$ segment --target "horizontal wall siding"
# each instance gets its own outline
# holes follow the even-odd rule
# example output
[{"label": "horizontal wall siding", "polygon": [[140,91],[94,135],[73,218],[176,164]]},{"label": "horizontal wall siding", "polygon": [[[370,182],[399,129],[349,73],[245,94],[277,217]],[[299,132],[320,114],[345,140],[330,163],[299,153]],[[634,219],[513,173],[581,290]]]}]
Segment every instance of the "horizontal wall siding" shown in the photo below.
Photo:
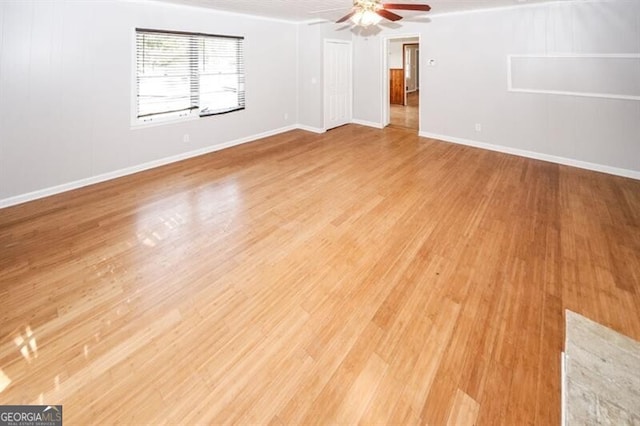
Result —
[{"label": "horizontal wall siding", "polygon": [[[154,3],[105,1],[48,1],[0,1],[0,200],[103,175],[155,161],[213,147],[296,124],[297,120],[296,24],[220,13],[203,9]],[[131,129],[134,31],[136,27],[245,36],[246,78],[246,110],[230,114],[139,129]],[[184,142],[187,133],[189,142]]]}]

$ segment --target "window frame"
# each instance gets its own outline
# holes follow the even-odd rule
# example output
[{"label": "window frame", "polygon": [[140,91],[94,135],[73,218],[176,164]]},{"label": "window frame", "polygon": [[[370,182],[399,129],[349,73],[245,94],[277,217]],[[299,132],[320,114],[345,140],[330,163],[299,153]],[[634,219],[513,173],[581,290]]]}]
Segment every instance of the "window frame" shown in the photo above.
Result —
[{"label": "window frame", "polygon": [[[244,58],[246,38],[244,36],[213,34],[208,33],[174,30],[168,30],[137,27],[133,27],[131,32],[132,36],[131,62],[131,80],[130,125],[132,129],[144,128],[167,124],[185,122],[191,121],[203,118],[229,114],[229,113],[242,111],[246,109],[246,67]],[[201,113],[200,108],[172,113],[161,114],[149,119],[144,120],[139,118],[138,115],[137,53],[137,35],[139,31],[144,32],[153,32],[161,34],[168,34],[224,38],[239,40],[242,42],[242,71],[244,88],[245,104],[242,106],[219,112]]]}]

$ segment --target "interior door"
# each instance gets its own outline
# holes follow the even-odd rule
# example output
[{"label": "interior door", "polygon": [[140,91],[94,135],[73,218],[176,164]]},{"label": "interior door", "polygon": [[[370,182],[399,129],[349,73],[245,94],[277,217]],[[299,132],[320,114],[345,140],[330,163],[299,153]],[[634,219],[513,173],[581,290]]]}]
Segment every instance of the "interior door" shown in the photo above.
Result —
[{"label": "interior door", "polygon": [[390,81],[389,85],[390,89],[390,104],[405,105],[405,86],[404,71],[401,67],[400,69],[390,69],[389,71]]},{"label": "interior door", "polygon": [[405,68],[406,86],[407,92],[412,92],[418,90],[418,44],[409,44],[404,46],[404,50]]},{"label": "interior door", "polygon": [[352,116],[352,63],[351,42],[347,41],[331,40],[325,40],[324,49],[324,126],[326,130],[340,126],[351,122]]}]

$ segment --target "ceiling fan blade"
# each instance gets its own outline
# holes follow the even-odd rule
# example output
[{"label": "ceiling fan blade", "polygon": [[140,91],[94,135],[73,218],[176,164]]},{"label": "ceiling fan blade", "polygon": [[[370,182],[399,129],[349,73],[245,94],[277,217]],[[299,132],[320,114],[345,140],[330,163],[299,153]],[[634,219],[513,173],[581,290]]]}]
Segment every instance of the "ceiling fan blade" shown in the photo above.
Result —
[{"label": "ceiling fan blade", "polygon": [[426,4],[408,4],[388,3],[383,3],[383,9],[407,10],[426,11],[430,11],[431,7]]},{"label": "ceiling fan blade", "polygon": [[394,13],[384,9],[381,9],[376,11],[378,15],[391,21],[397,21],[401,19],[403,17]]},{"label": "ceiling fan blade", "polygon": [[335,22],[337,23],[341,23],[346,21],[352,17],[355,13],[355,11],[351,11],[350,13],[344,16]]}]

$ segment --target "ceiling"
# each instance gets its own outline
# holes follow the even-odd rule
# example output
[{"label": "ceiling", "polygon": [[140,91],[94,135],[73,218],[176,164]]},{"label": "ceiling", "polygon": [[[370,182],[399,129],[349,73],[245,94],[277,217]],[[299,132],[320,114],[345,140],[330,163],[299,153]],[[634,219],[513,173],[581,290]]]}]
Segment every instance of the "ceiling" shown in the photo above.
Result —
[{"label": "ceiling", "polygon": [[[328,19],[333,20],[345,14],[353,4],[352,0],[160,0],[164,2],[175,3],[226,11],[294,21],[305,21],[315,19]],[[525,5],[559,0],[393,0],[397,3],[428,3],[433,8],[429,14],[437,14],[499,7]],[[412,12],[402,11],[403,16],[422,15],[425,12]]]}]

